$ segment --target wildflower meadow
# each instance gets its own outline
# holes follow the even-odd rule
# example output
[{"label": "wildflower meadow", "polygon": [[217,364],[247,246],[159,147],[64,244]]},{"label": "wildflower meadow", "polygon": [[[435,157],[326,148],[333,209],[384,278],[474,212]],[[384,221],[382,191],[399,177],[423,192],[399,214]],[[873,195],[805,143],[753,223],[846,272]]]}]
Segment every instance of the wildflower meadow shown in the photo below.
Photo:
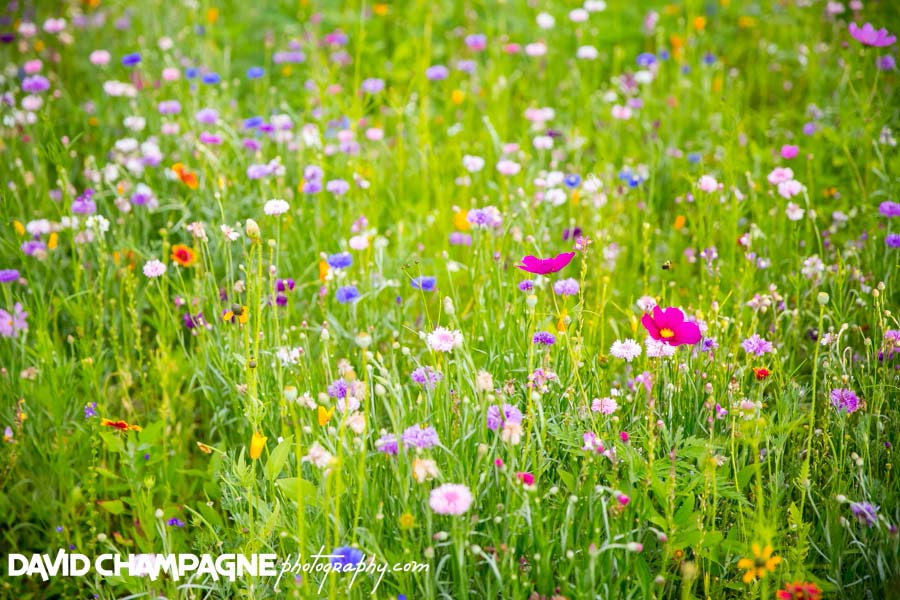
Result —
[{"label": "wildflower meadow", "polygon": [[599,600],[642,599],[880,600],[900,597],[900,282],[900,89],[897,66],[900,5],[894,0],[389,0],[183,0],[8,0],[0,13],[0,575],[0,599],[309,598]]}]

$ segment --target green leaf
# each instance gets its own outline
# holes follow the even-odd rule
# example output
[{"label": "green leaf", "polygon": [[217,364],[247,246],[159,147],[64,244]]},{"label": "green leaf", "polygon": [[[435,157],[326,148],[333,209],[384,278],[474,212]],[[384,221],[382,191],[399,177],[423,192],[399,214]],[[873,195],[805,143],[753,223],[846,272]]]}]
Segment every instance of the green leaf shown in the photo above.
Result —
[{"label": "green leaf", "polygon": [[98,501],[97,504],[102,508],[108,512],[114,515],[118,515],[122,514],[125,510],[124,503],[120,500],[108,500],[106,501]]},{"label": "green leaf", "polygon": [[110,432],[101,432],[100,435],[106,449],[113,453],[125,454],[125,447],[122,438],[117,434]]},{"label": "green leaf", "polygon": [[103,467],[95,466],[91,468],[94,472],[107,478],[118,479],[119,477],[117,474],[110,470]]},{"label": "green leaf", "polygon": [[269,481],[274,481],[281,471],[289,455],[292,445],[292,437],[288,436],[271,452],[265,467],[266,476]]},{"label": "green leaf", "polygon": [[276,485],[282,489],[286,496],[295,500],[299,500],[302,494],[304,503],[309,504],[318,504],[318,489],[313,483],[301,478],[283,478],[276,481]]},{"label": "green leaf", "polygon": [[573,474],[567,471],[562,469],[558,469],[557,473],[561,481],[569,490],[574,491],[576,490],[575,479]]}]

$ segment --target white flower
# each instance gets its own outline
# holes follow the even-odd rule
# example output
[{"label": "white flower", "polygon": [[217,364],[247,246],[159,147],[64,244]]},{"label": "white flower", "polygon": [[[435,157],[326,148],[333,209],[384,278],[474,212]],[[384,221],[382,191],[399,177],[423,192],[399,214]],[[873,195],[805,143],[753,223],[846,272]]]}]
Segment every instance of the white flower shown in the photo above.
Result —
[{"label": "white flower", "polygon": [[709,175],[704,175],[699,178],[698,184],[699,190],[709,193],[711,193],[718,190],[719,183],[715,178]]},{"label": "white flower", "polygon": [[801,208],[795,203],[789,202],[786,209],[786,214],[789,220],[794,221],[798,221],[802,219],[804,215],[805,211]]},{"label": "white flower", "polygon": [[237,240],[240,236],[240,232],[225,224],[219,226],[222,233],[228,241],[232,242]]},{"label": "white flower", "polygon": [[452,330],[442,327],[437,327],[432,333],[428,334],[426,341],[428,346],[432,350],[442,352],[449,352],[462,345],[463,341],[462,333],[458,330]]},{"label": "white flower", "polygon": [[266,202],[264,206],[264,211],[266,215],[275,216],[283,214],[288,211],[290,207],[287,201],[280,199],[271,199]]},{"label": "white flower", "polygon": [[645,346],[648,357],[655,358],[662,358],[674,355],[676,348],[667,344],[664,342],[655,340],[648,336],[645,341]]},{"label": "white flower", "polygon": [[641,354],[642,350],[640,345],[634,339],[627,339],[623,341],[619,340],[614,341],[610,349],[610,354],[616,358],[624,359],[626,362],[630,362]]},{"label": "white flower", "polygon": [[576,57],[583,60],[594,60],[598,58],[599,54],[598,50],[593,46],[589,45],[585,45],[579,47],[576,52]]},{"label": "white flower", "polygon": [[778,184],[778,194],[785,198],[789,199],[803,191],[804,187],[801,183],[795,180],[789,180]]},{"label": "white flower", "polygon": [[156,278],[162,276],[166,270],[166,265],[157,259],[152,259],[143,265],[143,272],[146,277],[151,278]]},{"label": "white flower", "polygon": [[306,456],[301,460],[304,462],[309,462],[319,468],[327,468],[333,459],[333,456],[317,442],[314,442],[310,448]]},{"label": "white flower", "polygon": [[555,24],[555,20],[553,16],[547,13],[541,13],[536,16],[536,21],[539,27],[546,30],[553,28]]}]

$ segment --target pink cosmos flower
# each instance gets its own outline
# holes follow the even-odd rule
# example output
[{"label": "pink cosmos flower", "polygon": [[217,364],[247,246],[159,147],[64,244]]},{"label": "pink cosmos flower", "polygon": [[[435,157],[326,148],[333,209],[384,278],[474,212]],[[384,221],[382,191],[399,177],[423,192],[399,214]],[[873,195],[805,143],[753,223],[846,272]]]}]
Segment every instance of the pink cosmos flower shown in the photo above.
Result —
[{"label": "pink cosmos flower", "polygon": [[566,267],[571,261],[575,254],[574,252],[567,252],[556,255],[556,257],[543,259],[530,255],[523,257],[521,265],[516,265],[516,267],[522,270],[533,274],[544,275],[557,272]]},{"label": "pink cosmos flower", "polygon": [[890,35],[886,28],[875,30],[871,23],[867,23],[861,28],[855,23],[850,22],[849,31],[852,37],[865,46],[884,47],[890,46],[896,42],[896,36]]},{"label": "pink cosmos flower", "polygon": [[468,511],[473,501],[473,497],[468,487],[461,484],[444,484],[432,490],[429,500],[429,504],[435,513],[445,515],[460,515]]},{"label": "pink cosmos flower", "polygon": [[684,313],[676,307],[661,309],[657,306],[653,310],[652,314],[644,314],[641,322],[653,339],[663,342],[670,346],[691,345],[698,343],[702,337],[699,326],[695,323],[685,321]]},{"label": "pink cosmos flower", "polygon": [[781,149],[781,154],[782,158],[789,160],[794,158],[798,155],[799,151],[799,147],[795,145],[783,145]]}]

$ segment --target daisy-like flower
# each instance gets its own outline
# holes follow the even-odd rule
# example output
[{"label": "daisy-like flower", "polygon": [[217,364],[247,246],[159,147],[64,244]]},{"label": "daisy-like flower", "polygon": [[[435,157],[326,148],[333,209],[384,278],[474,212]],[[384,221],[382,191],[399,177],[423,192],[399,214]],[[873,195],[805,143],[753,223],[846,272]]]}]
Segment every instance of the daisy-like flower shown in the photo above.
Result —
[{"label": "daisy-like flower", "polygon": [[196,254],[193,249],[183,244],[177,244],[172,247],[171,259],[175,262],[183,267],[188,267],[194,264],[197,259]]},{"label": "daisy-like flower", "polygon": [[431,333],[427,335],[426,342],[429,348],[434,351],[445,352],[450,352],[462,345],[463,341],[462,333],[458,330],[453,330],[443,327],[438,327]]},{"label": "daisy-like flower", "polygon": [[698,343],[702,338],[699,326],[695,323],[685,320],[685,315],[681,310],[675,307],[670,307],[663,309],[655,305],[652,310],[652,314],[645,314],[641,321],[651,338],[671,346],[690,345]]},{"label": "daisy-like flower", "polygon": [[776,594],[777,600],[820,600],[821,596],[821,591],[814,583],[800,582],[796,582],[788,583],[780,590]]},{"label": "daisy-like flower", "polygon": [[275,216],[286,213],[290,207],[287,201],[280,199],[271,199],[266,202],[264,206],[264,211],[266,215]]},{"label": "daisy-like flower", "polygon": [[623,359],[627,362],[630,362],[641,354],[642,350],[641,346],[634,339],[627,339],[625,340],[616,340],[612,345],[610,349],[610,354],[616,358]]},{"label": "daisy-like flower", "polygon": [[157,259],[152,259],[145,263],[142,270],[144,275],[149,278],[157,278],[162,276],[166,270],[166,265]]},{"label": "daisy-like flower", "polygon": [[781,561],[781,557],[773,556],[773,548],[770,544],[762,547],[757,543],[753,543],[751,547],[753,558],[743,558],[739,560],[737,565],[739,569],[745,570],[742,580],[748,584],[758,578],[762,580],[768,573],[773,572]]},{"label": "daisy-like flower", "polygon": [[435,513],[443,515],[460,515],[466,513],[472,505],[473,499],[472,493],[467,486],[460,484],[447,483],[432,490],[429,500],[429,505]]}]

